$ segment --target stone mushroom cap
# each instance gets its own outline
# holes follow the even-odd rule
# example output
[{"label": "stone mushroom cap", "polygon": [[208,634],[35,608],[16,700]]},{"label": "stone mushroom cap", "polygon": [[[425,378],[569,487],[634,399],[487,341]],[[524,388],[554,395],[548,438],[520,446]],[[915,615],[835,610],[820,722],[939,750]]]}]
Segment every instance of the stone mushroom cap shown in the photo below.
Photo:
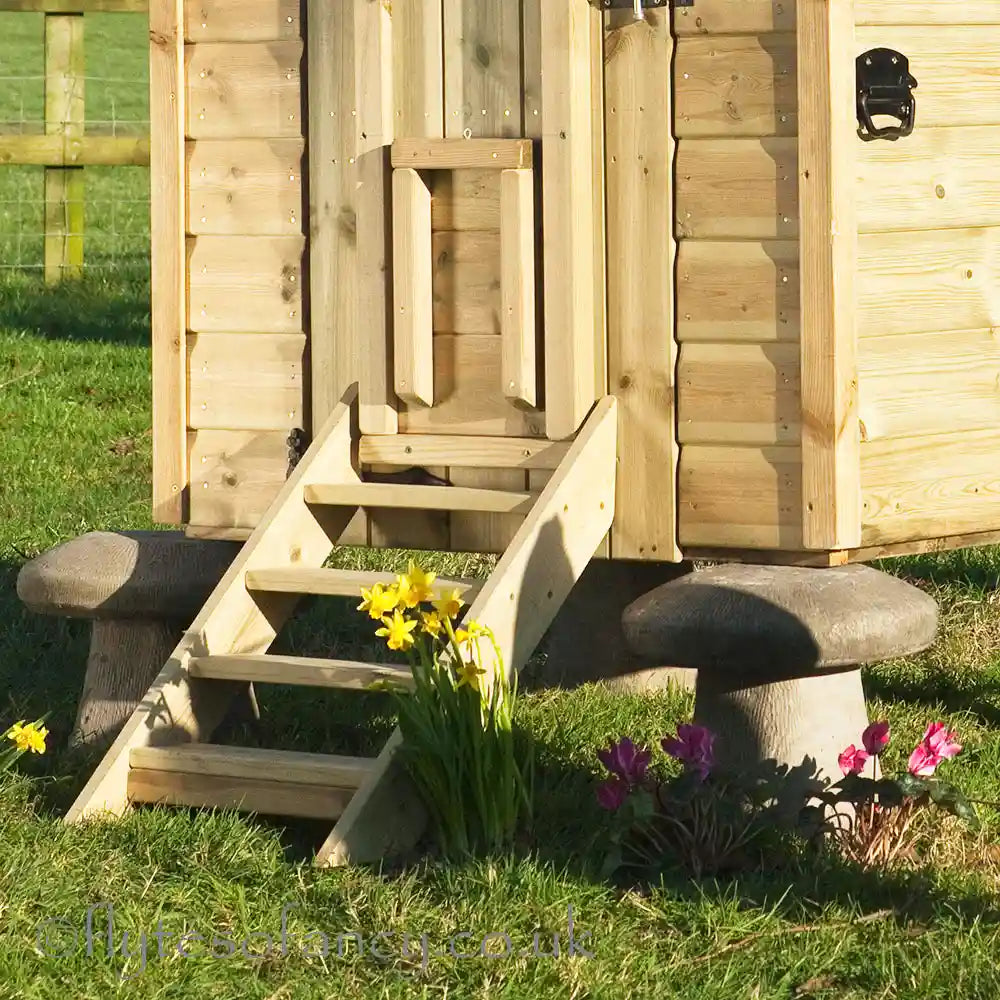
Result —
[{"label": "stone mushroom cap", "polygon": [[800,676],[917,653],[934,643],[938,615],[937,602],[911,584],[862,564],[822,569],[780,566],[724,565],[701,570],[662,585],[627,606],[622,619],[625,640],[634,653],[690,669],[725,669],[742,676],[759,675],[760,680]]},{"label": "stone mushroom cap", "polygon": [[239,551],[240,543],[186,538],[181,531],[134,531],[130,532],[93,532],[56,546],[30,561],[21,569],[17,581],[17,595],[29,609],[43,614],[94,619],[149,619],[188,623],[193,620]]}]

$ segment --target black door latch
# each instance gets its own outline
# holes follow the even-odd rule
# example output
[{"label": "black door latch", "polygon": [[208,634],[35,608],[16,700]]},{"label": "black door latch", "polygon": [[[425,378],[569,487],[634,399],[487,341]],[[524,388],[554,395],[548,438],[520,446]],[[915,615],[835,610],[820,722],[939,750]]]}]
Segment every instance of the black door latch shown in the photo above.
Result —
[{"label": "black door latch", "polygon": [[[916,103],[912,90],[917,87],[917,80],[910,74],[908,59],[900,53],[886,48],[877,48],[864,53],[856,59],[858,135],[865,141],[884,139],[893,141],[911,134],[915,125]],[[897,118],[899,124],[876,127],[872,119],[879,114]]]}]

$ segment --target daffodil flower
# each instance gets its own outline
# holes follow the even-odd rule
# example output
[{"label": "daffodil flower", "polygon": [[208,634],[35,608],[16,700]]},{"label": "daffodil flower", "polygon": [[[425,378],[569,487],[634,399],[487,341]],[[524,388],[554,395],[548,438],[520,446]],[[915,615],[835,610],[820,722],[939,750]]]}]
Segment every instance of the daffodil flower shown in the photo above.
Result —
[{"label": "daffodil flower", "polygon": [[384,627],[376,631],[377,636],[386,638],[388,647],[393,650],[402,651],[409,650],[413,645],[415,640],[412,634],[418,624],[418,619],[406,619],[397,608],[390,617],[383,617]]},{"label": "daffodil flower", "polygon": [[460,688],[467,685],[475,690],[480,690],[480,677],[485,675],[486,671],[473,661],[467,661],[462,664],[458,671],[458,687]]},{"label": "daffodil flower", "polygon": [[362,589],[363,602],[358,606],[358,611],[366,611],[372,619],[377,621],[381,620],[398,605],[399,597],[395,588],[391,586],[387,587],[380,583],[376,583],[370,590]]},{"label": "daffodil flower", "polygon": [[409,593],[415,601],[414,607],[420,603],[428,603],[433,599],[432,585],[436,578],[436,574],[422,570],[414,561],[410,561],[407,572],[404,577],[407,581]]},{"label": "daffodil flower", "polygon": [[436,612],[425,612],[421,613],[421,620],[424,632],[436,638],[440,635],[444,627],[440,615]]},{"label": "daffodil flower", "polygon": [[47,728],[43,726],[38,727],[35,723],[25,724],[24,719],[13,725],[6,735],[10,740],[16,744],[18,750],[23,751],[29,750],[34,753],[39,754],[44,753],[46,748],[45,740],[48,734]]},{"label": "daffodil flower", "polygon": [[439,598],[433,602],[434,608],[438,611],[441,616],[450,619],[456,619],[465,603],[461,598],[458,590],[454,589],[448,594],[443,592]]}]

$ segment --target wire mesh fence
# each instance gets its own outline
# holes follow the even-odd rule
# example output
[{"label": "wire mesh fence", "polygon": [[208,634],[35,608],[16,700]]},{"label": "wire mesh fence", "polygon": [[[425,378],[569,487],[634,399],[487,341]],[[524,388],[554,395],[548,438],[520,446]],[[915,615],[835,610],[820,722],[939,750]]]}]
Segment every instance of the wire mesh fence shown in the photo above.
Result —
[{"label": "wire mesh fence", "polygon": [[[62,136],[56,150],[70,149],[70,140],[99,137],[134,141],[148,136],[148,20],[143,13],[68,15],[57,25],[50,14],[0,12],[0,281],[13,275],[36,276],[53,272],[53,247],[62,247],[63,260],[54,262],[67,272],[101,272],[126,270],[139,279],[149,276],[149,169],[142,166],[71,166],[69,158],[43,167],[41,154],[23,155],[34,148],[34,137]],[[32,165],[18,164],[18,158],[31,160]],[[55,28],[66,28],[62,38]]]}]

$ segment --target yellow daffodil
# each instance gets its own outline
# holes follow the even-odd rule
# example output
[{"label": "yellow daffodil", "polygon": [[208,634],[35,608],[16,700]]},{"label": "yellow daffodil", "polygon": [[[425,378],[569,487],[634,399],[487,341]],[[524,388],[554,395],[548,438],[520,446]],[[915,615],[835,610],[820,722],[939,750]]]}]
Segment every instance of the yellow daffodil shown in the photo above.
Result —
[{"label": "yellow daffodil", "polygon": [[386,638],[388,647],[393,650],[404,651],[409,650],[413,645],[415,640],[412,634],[418,623],[418,619],[406,619],[398,609],[393,612],[392,617],[386,617],[382,619],[385,627],[381,628],[376,631],[377,636]]},{"label": "yellow daffodil", "polygon": [[458,671],[458,688],[468,685],[475,690],[480,690],[480,677],[485,675],[486,671],[473,661],[463,662]]},{"label": "yellow daffodil", "polygon": [[455,638],[459,644],[466,643],[485,634],[487,630],[477,622],[471,621],[465,624],[464,627],[455,630]]},{"label": "yellow daffodil", "polygon": [[419,603],[418,595],[411,583],[409,579],[406,575],[398,575],[395,587],[398,599],[397,606],[400,611],[416,608]]},{"label": "yellow daffodil", "polygon": [[48,734],[47,728],[43,726],[39,727],[32,723],[26,724],[23,720],[13,725],[7,735],[10,740],[15,743],[18,749],[22,751],[29,750],[34,753],[40,754],[45,752],[46,747],[45,740]]},{"label": "yellow daffodil", "polygon": [[421,615],[421,620],[424,632],[436,638],[440,635],[443,629],[443,623],[438,612],[423,612]]},{"label": "yellow daffodil", "polygon": [[370,590],[362,589],[363,602],[358,606],[358,611],[367,611],[372,620],[381,620],[398,605],[399,598],[395,588],[391,586],[387,587],[380,583],[376,583]]},{"label": "yellow daffodil", "polygon": [[438,599],[433,601],[433,605],[440,615],[447,618],[452,619],[456,618],[464,604],[457,589],[451,591],[450,594],[442,593]]},{"label": "yellow daffodil", "polygon": [[433,598],[432,586],[437,574],[423,571],[414,561],[410,561],[406,577],[410,591],[419,603],[429,603]]}]

